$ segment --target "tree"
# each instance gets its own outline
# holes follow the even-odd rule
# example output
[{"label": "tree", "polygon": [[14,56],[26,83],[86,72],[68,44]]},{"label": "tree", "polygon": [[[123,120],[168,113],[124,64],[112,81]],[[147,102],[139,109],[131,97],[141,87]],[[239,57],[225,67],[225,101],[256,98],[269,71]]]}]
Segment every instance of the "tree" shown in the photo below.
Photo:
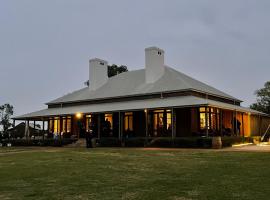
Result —
[{"label": "tree", "polygon": [[108,65],[108,77],[111,77],[121,73],[124,72],[128,71],[128,70],[127,66],[121,65],[122,66],[118,66],[114,64],[110,65]]},{"label": "tree", "polygon": [[250,108],[255,110],[269,114],[270,114],[270,81],[269,81],[264,84],[264,88],[262,88],[258,90],[255,91],[255,95],[257,96],[257,102],[251,105]]},{"label": "tree", "polygon": [[0,124],[3,128],[4,133],[9,129],[7,128],[11,127],[12,123],[10,122],[10,118],[13,114],[13,106],[9,104],[5,104],[0,106]]}]

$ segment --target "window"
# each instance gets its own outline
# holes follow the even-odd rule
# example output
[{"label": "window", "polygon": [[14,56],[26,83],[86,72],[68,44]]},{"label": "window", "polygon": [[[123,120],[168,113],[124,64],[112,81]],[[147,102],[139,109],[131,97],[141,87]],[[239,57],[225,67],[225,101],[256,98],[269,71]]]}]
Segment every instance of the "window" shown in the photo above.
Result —
[{"label": "window", "polygon": [[[67,117],[62,117],[62,123],[61,132],[66,133],[72,132],[71,131],[71,117],[69,116]],[[60,132],[59,128],[60,130],[60,123],[58,129]]]},{"label": "window", "polygon": [[200,113],[200,129],[206,129],[206,114],[204,113]]},{"label": "window", "polygon": [[[200,129],[207,129],[207,127],[209,130],[209,108],[204,107],[200,107]],[[207,123],[208,124],[208,128],[207,125]]]},{"label": "window", "polygon": [[125,113],[124,118],[124,130],[127,131],[133,131],[133,113],[131,112],[127,112],[129,113]]},{"label": "window", "polygon": [[154,114],[154,130],[157,130],[163,127],[163,112],[155,111]]},{"label": "window", "polygon": [[171,113],[168,113],[168,110],[167,112],[167,130],[170,130],[172,127],[172,120]]},{"label": "window", "polygon": [[54,120],[54,133],[60,133],[60,122],[59,117],[55,117]]},{"label": "window", "polygon": [[67,123],[66,125],[67,121],[65,117],[63,117],[62,120],[62,132],[65,133],[66,133],[66,127]]},{"label": "window", "polygon": [[170,132],[167,132],[172,130],[172,115],[171,110],[155,110],[153,113],[153,132],[154,136],[164,136],[168,134],[168,133]]},{"label": "window", "polygon": [[111,122],[110,123],[111,128],[112,128],[113,122],[113,118],[112,114],[105,114],[105,121]]},{"label": "window", "polygon": [[218,108],[212,108],[211,111],[211,115],[210,120],[211,118],[211,122],[210,124],[212,129],[217,130],[219,130],[220,123],[220,119],[219,110]]},{"label": "window", "polygon": [[[199,109],[200,113],[200,129],[206,129],[206,128],[215,130],[219,130],[220,122],[220,110],[217,108],[210,108],[202,107]],[[207,126],[208,123],[208,128]]]},{"label": "window", "polygon": [[71,118],[69,115],[66,120],[67,120],[67,133],[70,133],[71,131]]},{"label": "window", "polygon": [[52,132],[53,132],[53,123],[54,123],[53,119],[50,119],[49,122],[49,131]]},{"label": "window", "polygon": [[90,115],[86,115],[86,131],[90,131],[90,127],[92,122],[92,116]]}]

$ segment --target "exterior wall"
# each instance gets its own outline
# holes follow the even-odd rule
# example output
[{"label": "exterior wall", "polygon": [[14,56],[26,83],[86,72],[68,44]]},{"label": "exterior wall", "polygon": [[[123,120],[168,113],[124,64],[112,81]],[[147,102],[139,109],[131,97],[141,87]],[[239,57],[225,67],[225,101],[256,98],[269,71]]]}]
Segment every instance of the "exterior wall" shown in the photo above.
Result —
[{"label": "exterior wall", "polygon": [[222,126],[223,124],[224,128],[228,128],[233,129],[232,125],[233,113],[232,111],[224,110],[223,111],[223,117]]},{"label": "exterior wall", "polygon": [[[270,124],[270,117],[262,117],[261,120],[261,135],[263,135],[266,131],[268,127]],[[270,133],[270,130],[268,130],[268,133]]]},{"label": "exterior wall", "polygon": [[134,135],[136,135],[138,137],[145,137],[146,135],[146,126],[144,125],[146,125],[145,121],[146,123],[145,116],[145,112],[143,111],[137,111],[133,112],[133,123]]},{"label": "exterior wall", "polygon": [[178,108],[180,109],[175,109],[176,115],[176,137],[185,137],[192,136],[191,131],[191,112],[190,108]]},{"label": "exterior wall", "polygon": [[119,112],[115,112],[114,114],[113,112],[113,137],[119,137]]},{"label": "exterior wall", "polygon": [[255,115],[251,115],[250,118],[250,135],[253,136],[258,136],[262,135],[260,133],[260,122],[261,124],[260,120],[261,121],[259,116]]},{"label": "exterior wall", "polygon": [[72,119],[72,123],[71,121],[72,125],[72,131],[73,135],[77,135],[78,136],[79,135],[78,120],[73,114]]},{"label": "exterior wall", "polygon": [[243,117],[244,125],[243,123],[244,135],[245,137],[249,137],[251,135],[250,126],[250,115],[246,113],[245,114],[244,112]]},{"label": "exterior wall", "polygon": [[197,133],[199,130],[199,109],[197,108],[191,108],[191,133]]},{"label": "exterior wall", "polygon": [[98,125],[98,114],[92,114],[91,119],[92,117],[91,121],[92,119],[92,124],[93,134],[95,137],[99,137],[99,135],[98,134],[100,126],[99,128]]},{"label": "exterior wall", "polygon": [[255,115],[251,115],[250,118],[250,135],[253,136],[262,136],[266,131],[270,123],[270,118],[268,117],[261,116]]}]

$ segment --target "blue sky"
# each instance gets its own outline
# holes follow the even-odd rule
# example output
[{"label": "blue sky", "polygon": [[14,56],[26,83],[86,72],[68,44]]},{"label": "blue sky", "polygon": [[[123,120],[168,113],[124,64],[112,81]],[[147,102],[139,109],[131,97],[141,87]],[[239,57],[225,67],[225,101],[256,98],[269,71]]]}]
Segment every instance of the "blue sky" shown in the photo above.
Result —
[{"label": "blue sky", "polygon": [[144,48],[150,46],[157,46],[163,48],[166,53],[166,64],[197,79],[213,86],[243,100],[244,107],[255,101],[254,91],[263,86],[264,82],[270,80],[270,1],[266,0],[255,1],[251,0],[228,0],[224,1],[212,0],[171,0],[167,1],[155,0],[135,0],[116,0],[112,1],[98,0],[94,1],[88,0],[0,0],[0,104],[9,102],[15,106],[15,115],[21,114],[45,108],[44,103],[77,89],[84,87],[83,83],[88,79],[88,60],[96,56],[107,60],[111,63],[127,65],[130,70],[144,67]]}]

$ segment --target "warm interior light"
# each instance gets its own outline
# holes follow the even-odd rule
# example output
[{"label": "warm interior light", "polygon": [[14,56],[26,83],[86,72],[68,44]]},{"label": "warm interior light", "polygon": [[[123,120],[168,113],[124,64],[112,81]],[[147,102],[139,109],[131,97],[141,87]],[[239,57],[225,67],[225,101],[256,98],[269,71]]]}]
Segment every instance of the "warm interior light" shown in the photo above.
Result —
[{"label": "warm interior light", "polygon": [[144,109],[145,114],[147,111],[147,109]]},{"label": "warm interior light", "polygon": [[82,113],[76,113],[76,118],[80,119],[82,117]]}]

